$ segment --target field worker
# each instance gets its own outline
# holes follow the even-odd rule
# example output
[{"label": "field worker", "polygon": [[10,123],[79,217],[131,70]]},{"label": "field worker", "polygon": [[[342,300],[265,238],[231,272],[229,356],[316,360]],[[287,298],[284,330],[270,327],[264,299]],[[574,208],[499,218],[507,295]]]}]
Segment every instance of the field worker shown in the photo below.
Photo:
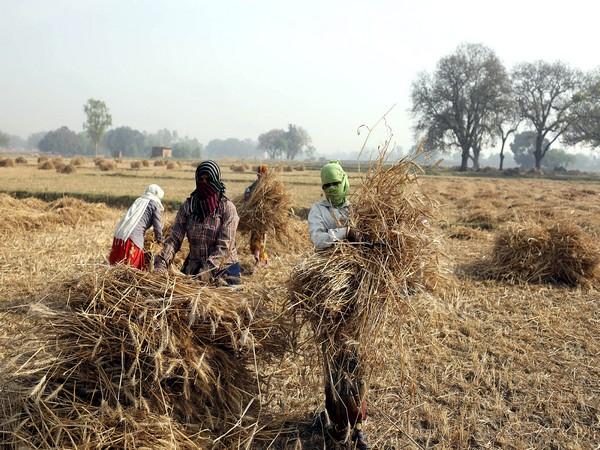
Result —
[{"label": "field worker", "polygon": [[[328,417],[331,423],[329,434],[338,444],[350,436],[354,448],[361,450],[369,449],[366,436],[362,428],[366,415],[366,386],[362,377],[363,368],[361,367],[356,348],[351,342],[337,342],[330,346],[322,345],[325,373],[325,405]],[[346,240],[357,242],[361,240],[360,234],[348,226],[350,206],[346,198],[349,190],[349,179],[338,161],[332,161],[321,168],[321,185],[326,198],[311,207],[308,217],[310,238],[317,250],[324,250],[337,241]]]},{"label": "field worker", "polygon": [[120,263],[126,263],[138,269],[143,269],[144,265],[144,232],[152,226],[154,230],[156,242],[163,242],[161,214],[164,209],[161,200],[165,196],[163,191],[157,184],[151,184],[147,188],[142,196],[136,199],[132,205],[118,223],[115,230],[112,248],[109,257],[109,264],[114,265]]},{"label": "field worker", "polygon": [[[250,248],[255,260],[255,264],[261,264],[268,265],[268,256],[266,250],[266,233],[262,233],[255,231],[251,231],[250,236]],[[244,203],[249,200],[252,193],[257,186],[261,179],[268,171],[268,166],[262,164],[257,167],[257,179],[249,186],[245,189],[244,196]]]},{"label": "field worker", "polygon": [[189,252],[181,270],[186,274],[196,276],[206,282],[221,282],[231,285],[240,284],[240,266],[235,243],[237,226],[239,219],[235,206],[225,195],[225,187],[221,180],[220,168],[215,161],[204,161],[197,167],[195,175],[196,188],[181,206],[176,217],[169,236],[165,241],[162,251],[155,261],[155,270],[165,270],[180,249],[183,239],[187,236],[189,247]]}]

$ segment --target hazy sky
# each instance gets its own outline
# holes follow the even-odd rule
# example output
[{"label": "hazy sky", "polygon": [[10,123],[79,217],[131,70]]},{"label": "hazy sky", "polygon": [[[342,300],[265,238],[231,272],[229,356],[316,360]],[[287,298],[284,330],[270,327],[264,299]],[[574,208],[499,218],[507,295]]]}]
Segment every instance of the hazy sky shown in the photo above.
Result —
[{"label": "hazy sky", "polygon": [[393,103],[397,104],[390,118],[397,143],[407,148],[413,143],[410,118],[410,85],[419,71],[433,69],[438,59],[454,50],[462,42],[480,42],[493,48],[508,67],[522,61],[541,59],[552,61],[560,59],[587,71],[600,65],[597,52],[600,3],[593,1],[469,1],[465,0],[361,1],[257,1],[61,0],[0,0],[0,130],[21,136],[66,125],[79,132],[84,121],[82,105],[90,97],[104,100],[111,110],[114,126],[126,125],[148,131],[166,127],[198,138],[206,144],[212,138],[240,137],[256,139],[261,132],[295,123],[307,128],[319,153],[331,156],[337,151],[358,150],[363,139],[355,134],[358,124],[375,122]]}]

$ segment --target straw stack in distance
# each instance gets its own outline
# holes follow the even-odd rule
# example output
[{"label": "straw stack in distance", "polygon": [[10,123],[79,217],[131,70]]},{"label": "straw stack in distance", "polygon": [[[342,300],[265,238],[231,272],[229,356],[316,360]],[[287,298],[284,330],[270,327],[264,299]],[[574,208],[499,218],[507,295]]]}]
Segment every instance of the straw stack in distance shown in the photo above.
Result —
[{"label": "straw stack in distance", "polygon": [[124,266],[101,267],[65,284],[54,286],[47,301],[32,307],[32,318],[36,323],[32,335],[14,350],[12,359],[5,359],[1,374],[0,398],[2,409],[0,436],[2,444],[7,447],[54,448],[209,448],[216,446],[229,448],[232,442],[243,446],[257,437],[256,414],[260,379],[255,358],[257,354],[263,361],[286,351],[286,322],[231,290],[205,287],[192,279],[138,271]]},{"label": "straw stack in distance", "polygon": [[570,285],[588,285],[598,278],[598,267],[600,263],[600,252],[593,238],[577,225],[565,220],[544,225],[533,222],[509,223],[505,229],[500,231],[495,240],[491,256],[477,263],[470,268],[474,274],[486,278],[498,279],[512,283],[518,282],[535,283],[554,283]]},{"label": "straw stack in distance", "polygon": [[243,201],[243,197],[236,198],[235,204],[240,218],[238,230],[242,232],[255,232],[272,235],[276,238],[285,240],[290,234],[289,225],[292,205],[290,195],[283,183],[277,177],[274,171],[270,170],[262,176],[246,202]]},{"label": "straw stack in distance", "polygon": [[306,259],[293,270],[290,280],[290,288],[295,309],[312,324],[319,340],[355,339],[362,345],[374,343],[377,326],[391,310],[399,311],[403,309],[404,299],[413,292],[435,289],[440,279],[438,267],[438,241],[429,225],[434,209],[433,203],[418,191],[416,182],[420,169],[412,160],[405,159],[386,167],[382,156],[369,170],[354,195],[350,199],[351,205],[350,226],[362,232],[364,240],[374,245],[338,242],[326,251],[317,252]]}]

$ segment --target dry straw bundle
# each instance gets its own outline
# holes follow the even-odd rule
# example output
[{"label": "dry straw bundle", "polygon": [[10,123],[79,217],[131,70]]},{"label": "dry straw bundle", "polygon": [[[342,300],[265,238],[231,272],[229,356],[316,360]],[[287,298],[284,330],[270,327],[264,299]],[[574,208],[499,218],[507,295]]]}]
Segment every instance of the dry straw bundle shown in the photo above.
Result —
[{"label": "dry straw bundle", "polygon": [[54,164],[51,160],[45,159],[46,160],[42,160],[38,165],[38,169],[45,170],[53,170],[55,169],[55,165]]},{"label": "dry straw bundle", "polygon": [[20,156],[15,159],[16,164],[27,164],[27,159],[25,157],[21,156]]},{"label": "dry straw bundle", "polygon": [[86,161],[85,158],[81,157],[75,157],[73,158],[72,158],[70,163],[74,166],[80,166],[84,165]]},{"label": "dry straw bundle", "polygon": [[176,169],[178,167],[176,163],[171,161],[166,164],[166,168],[170,170]]},{"label": "dry straw bundle", "polygon": [[246,169],[247,168],[243,165],[232,165],[231,164],[230,169],[232,172],[243,173]]},{"label": "dry straw bundle", "polygon": [[122,265],[89,272],[74,280],[54,287],[43,306],[32,307],[32,317],[37,323],[34,335],[14,352],[13,359],[6,359],[2,372],[1,400],[2,404],[1,435],[4,446],[42,448],[210,448],[219,445],[230,449],[233,443],[248,449],[257,432],[256,420],[252,418],[257,409],[260,378],[256,368],[256,353],[266,356],[280,354],[285,350],[286,328],[281,321],[227,288],[208,288],[189,278],[174,278],[169,275],[143,272]]},{"label": "dry straw bundle", "polygon": [[38,229],[46,229],[55,225],[75,226],[88,224],[106,218],[109,209],[103,204],[97,204],[87,203],[80,200],[67,197],[48,203],[36,199],[30,198],[19,200],[5,194],[0,194],[0,207],[4,211],[3,219],[0,223],[0,232],[17,232]]},{"label": "dry straw bundle", "polygon": [[141,169],[142,165],[142,162],[138,161],[132,161],[130,164],[131,169],[137,170]]},{"label": "dry straw bundle", "polygon": [[149,161],[147,160],[142,160],[141,163],[143,167],[149,167],[150,165]]},{"label": "dry straw bundle", "polygon": [[5,157],[6,158],[0,158],[0,167],[15,167],[15,161],[14,159]]},{"label": "dry straw bundle", "polygon": [[167,161],[160,159],[159,160],[155,160],[153,165],[157,167],[159,166],[163,166],[167,164]]},{"label": "dry straw bundle", "polygon": [[365,243],[337,242],[328,250],[315,253],[294,269],[290,281],[295,307],[312,324],[316,334],[322,340],[355,339],[365,344],[365,336],[372,343],[377,326],[391,309],[401,307],[406,296],[417,291],[436,289],[440,279],[438,256],[438,242],[428,222],[433,212],[433,203],[415,188],[419,167],[410,160],[405,159],[386,167],[382,157],[370,168],[351,200],[350,226],[363,234]]},{"label": "dry straw bundle", "polygon": [[106,160],[102,160],[97,164],[98,168],[102,171],[108,171],[115,170],[117,167],[117,163],[114,161]]},{"label": "dry straw bundle", "polygon": [[597,270],[600,263],[600,252],[595,241],[576,224],[566,221],[559,221],[546,226],[534,222],[510,223],[505,230],[501,231],[496,238],[490,258],[477,263],[471,269],[476,275],[488,278],[499,279],[510,282],[559,283],[570,285],[587,285],[598,276]]},{"label": "dry straw bundle", "polygon": [[63,174],[71,174],[76,172],[77,170],[75,166],[76,165],[70,164],[64,164],[56,168],[57,172]]},{"label": "dry straw bundle", "polygon": [[244,202],[242,198],[236,199],[236,205],[240,220],[238,228],[241,232],[255,232],[265,234],[273,234],[276,239],[284,240],[290,237],[289,227],[291,211],[291,197],[282,181],[279,180],[273,171],[269,170],[258,180],[248,200]]}]

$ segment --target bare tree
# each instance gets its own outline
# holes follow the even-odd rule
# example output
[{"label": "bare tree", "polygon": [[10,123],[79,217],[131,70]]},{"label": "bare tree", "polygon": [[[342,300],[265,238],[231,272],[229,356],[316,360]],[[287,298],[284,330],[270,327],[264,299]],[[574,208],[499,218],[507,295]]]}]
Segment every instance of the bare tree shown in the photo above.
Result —
[{"label": "bare tree", "polygon": [[542,160],[552,144],[568,130],[576,116],[573,114],[577,104],[581,102],[581,97],[578,93],[582,86],[582,75],[580,71],[572,69],[562,62],[549,63],[542,61],[531,63],[524,63],[517,66],[513,72],[513,86],[520,116],[533,127],[536,134],[534,154],[536,170],[540,170]]},{"label": "bare tree", "polygon": [[415,131],[419,135],[425,135],[427,147],[445,149],[458,148],[461,152],[461,170],[467,170],[468,160],[472,159],[474,168],[479,166],[479,156],[482,144],[491,130],[490,124],[493,111],[497,109],[501,96],[509,92],[510,86],[505,68],[492,50],[480,44],[463,44],[452,54],[439,60],[434,74],[421,73],[412,86],[412,112],[416,119]]},{"label": "bare tree", "polygon": [[600,147],[600,70],[586,76],[584,87],[580,95],[581,101],[577,103],[574,108],[571,126],[565,133],[565,141],[570,144],[586,144],[595,147]]}]

